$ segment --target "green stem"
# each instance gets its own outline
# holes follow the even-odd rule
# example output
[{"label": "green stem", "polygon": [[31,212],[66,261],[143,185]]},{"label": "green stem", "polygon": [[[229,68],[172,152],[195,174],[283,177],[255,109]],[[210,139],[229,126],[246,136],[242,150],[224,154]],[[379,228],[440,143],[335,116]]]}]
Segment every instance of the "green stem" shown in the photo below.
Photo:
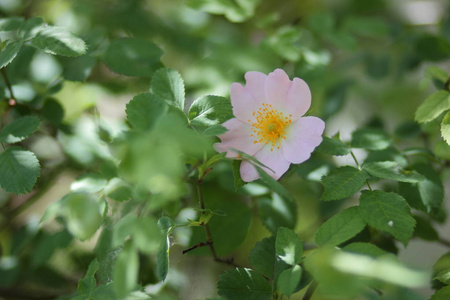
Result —
[{"label": "green stem", "polygon": [[[353,152],[352,150],[350,153],[358,169],[361,170],[361,167],[356,157]],[[366,180],[366,184],[369,190],[372,191],[373,191],[370,185],[368,180]]]},{"label": "green stem", "polygon": [[1,71],[3,78],[8,89],[10,94],[10,100],[8,101],[14,101],[14,103],[9,102],[10,106],[13,106],[15,103],[16,99],[13,92],[11,83],[10,82],[7,74],[5,68],[2,68]]}]

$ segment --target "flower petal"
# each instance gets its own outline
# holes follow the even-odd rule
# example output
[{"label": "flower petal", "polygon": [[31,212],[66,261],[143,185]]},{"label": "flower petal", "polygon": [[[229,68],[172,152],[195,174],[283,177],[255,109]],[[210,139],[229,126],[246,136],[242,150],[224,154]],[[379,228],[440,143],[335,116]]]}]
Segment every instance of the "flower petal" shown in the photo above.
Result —
[{"label": "flower petal", "polygon": [[265,86],[267,75],[263,73],[254,71],[250,71],[245,74],[246,83],[245,87],[255,100],[258,106],[262,104],[262,103],[266,101]]},{"label": "flower petal", "polygon": [[284,71],[280,69],[276,69],[276,70],[268,74],[265,84],[266,103],[272,104],[275,108],[280,110],[285,113],[292,114],[292,111],[287,110],[287,96],[292,84],[292,83],[287,75]]},{"label": "flower petal", "polygon": [[[254,155],[257,160],[269,168],[269,169],[262,167],[263,170],[273,178],[277,180],[289,169],[290,162],[286,160],[281,150],[275,149],[271,151],[271,145],[267,145]],[[249,162],[243,161],[241,165],[240,171],[241,177],[244,181],[249,182],[258,179],[260,177],[255,167]]]},{"label": "flower petal", "polygon": [[250,92],[239,83],[232,83],[230,90],[230,96],[233,109],[233,113],[236,118],[245,123],[249,123],[249,119],[253,119],[253,113],[259,106],[258,102],[254,99]]},{"label": "flower petal", "polygon": [[221,140],[221,143],[214,144],[214,149],[218,152],[227,152],[226,157],[237,157],[237,153],[229,149],[235,149],[243,152],[249,155],[253,155],[261,149],[265,145],[260,143],[255,144],[250,136],[252,133],[250,125],[246,124],[235,118],[233,118],[223,123],[222,125],[229,130],[225,133],[218,136]]},{"label": "flower petal", "polygon": [[299,78],[294,78],[291,86],[287,94],[287,98],[285,104],[285,109],[291,112],[292,116],[293,114],[292,120],[295,121],[297,120],[307,112],[310,107],[311,103],[311,92],[306,82]]},{"label": "flower petal", "polygon": [[301,118],[297,121],[293,123],[287,128],[286,137],[281,146],[281,149],[285,159],[290,162],[296,164],[306,161],[317,146],[321,143],[325,125],[324,121],[319,118],[311,116]]}]

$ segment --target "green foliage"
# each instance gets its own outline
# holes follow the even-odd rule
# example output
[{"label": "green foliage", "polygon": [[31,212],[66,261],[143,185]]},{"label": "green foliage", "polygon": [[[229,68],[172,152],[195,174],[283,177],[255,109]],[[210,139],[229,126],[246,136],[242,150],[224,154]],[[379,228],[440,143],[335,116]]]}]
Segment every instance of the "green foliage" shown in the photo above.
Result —
[{"label": "green foliage", "polygon": [[220,124],[232,117],[232,108],[230,102],[226,98],[218,96],[205,96],[195,100],[192,104],[189,110],[188,116],[191,124],[199,127],[210,126]]},{"label": "green foliage", "polygon": [[6,66],[11,63],[21,49],[23,43],[21,41],[17,41],[15,42],[11,42],[6,45],[0,52],[0,68],[2,68]]},{"label": "green foliage", "polygon": [[32,45],[50,54],[57,55],[67,56],[71,57],[78,56],[82,55],[86,53],[86,45],[84,41],[65,29],[60,27],[50,26],[41,29],[37,34],[32,40]]},{"label": "green foliage", "polygon": [[151,129],[155,124],[160,117],[161,117],[167,112],[168,108],[166,104],[162,99],[157,97],[153,94],[148,93],[144,93],[136,96],[127,104],[126,109],[127,117],[132,126],[136,129],[143,130]]},{"label": "green foliage", "polygon": [[413,233],[415,222],[414,218],[411,216],[410,209],[405,199],[399,195],[394,193],[389,193],[381,191],[368,191],[366,190],[361,192],[360,203],[360,207],[361,215],[368,224],[376,229],[388,232],[400,241],[406,246]]},{"label": "green foliage", "polygon": [[228,271],[221,275],[217,285],[219,295],[220,295],[229,299],[250,299],[259,300],[270,299],[272,294],[272,290],[269,284],[264,277],[250,269],[242,268],[236,268],[238,269]]},{"label": "green foliage", "polygon": [[366,224],[362,216],[358,207],[352,207],[347,209],[340,212],[325,222],[318,230],[315,235],[315,241],[318,246],[329,245],[336,246],[350,239],[363,230]]},{"label": "green foliage", "polygon": [[365,184],[369,176],[364,170],[360,170],[350,166],[343,166],[345,167],[338,168],[334,170],[327,175],[322,178],[322,183],[324,186],[324,191],[322,195],[321,199],[325,201],[336,200],[344,199],[353,195]]},{"label": "green foliage", "polygon": [[28,116],[20,118],[15,120],[11,123],[4,127],[0,132],[0,141],[7,143],[16,143],[21,141],[29,137],[32,133],[38,129],[40,122],[39,118],[35,116]]},{"label": "green foliage", "polygon": [[437,118],[439,115],[448,110],[450,110],[450,92],[442,90],[431,95],[427,98],[425,100],[418,108],[415,115],[415,120],[422,123],[429,122]]},{"label": "green foliage", "polygon": [[419,173],[412,171],[404,170],[398,163],[391,161],[384,161],[382,162],[373,162],[367,163],[363,165],[363,169],[371,175],[380,178],[384,179],[388,179],[397,181],[402,182],[416,183],[424,180],[426,178]]},{"label": "green foliage", "polygon": [[391,143],[389,136],[382,129],[374,128],[361,128],[363,129],[358,129],[352,133],[351,146],[355,148],[362,148],[370,150],[382,150],[387,148]]},{"label": "green foliage", "polygon": [[[399,242],[407,247],[405,253],[422,266],[420,252],[424,258],[439,244],[447,244],[440,225],[445,225],[447,213],[444,206],[450,155],[450,81],[446,62],[450,53],[450,19],[440,3],[425,3],[438,9],[439,14],[427,14],[426,26],[403,6],[392,6],[381,0],[308,3],[300,1],[283,2],[254,0],[92,1],[0,1],[0,245],[0,297],[76,299],[176,299],[180,298],[261,299],[309,298],[314,299],[447,299],[450,271],[447,253],[434,264],[432,276],[397,260]],[[278,68],[285,70],[291,79],[298,76],[308,84],[313,100],[307,114],[321,117],[326,123],[326,135],[308,160],[298,166],[292,165],[278,182],[263,170],[265,166],[251,155],[241,152],[237,161],[215,151],[216,137],[228,131],[222,124],[234,116],[229,94],[231,82],[245,83],[247,93],[266,92],[245,72],[258,71],[267,74]],[[245,184],[240,175],[241,160],[254,164],[260,179]],[[408,243],[412,239],[422,239],[421,243]]]},{"label": "green foliage", "polygon": [[32,152],[16,146],[7,148],[4,152],[0,153],[0,168],[2,171],[0,175],[0,187],[7,192],[19,194],[24,194],[30,192],[40,174],[40,164],[33,152]]},{"label": "green foliage", "polygon": [[162,68],[157,71],[153,76],[151,83],[150,91],[155,95],[160,98],[177,107],[183,111],[184,109],[185,98],[184,83],[182,79],[180,74],[175,70],[168,68]]},{"label": "green foliage", "polygon": [[129,38],[123,38],[113,41],[107,48],[102,58],[106,65],[113,71],[119,74],[130,76],[145,77],[149,77],[160,65],[160,57],[162,56],[162,52],[157,45],[149,41],[143,39]]}]

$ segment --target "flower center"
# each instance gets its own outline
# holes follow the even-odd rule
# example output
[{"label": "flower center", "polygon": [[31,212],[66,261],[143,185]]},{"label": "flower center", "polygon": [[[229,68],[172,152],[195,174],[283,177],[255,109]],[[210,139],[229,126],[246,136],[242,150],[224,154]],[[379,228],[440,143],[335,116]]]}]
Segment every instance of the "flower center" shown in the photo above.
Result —
[{"label": "flower center", "polygon": [[271,144],[271,151],[273,151],[274,147],[280,148],[281,140],[286,139],[285,134],[286,134],[285,127],[292,123],[291,119],[292,115],[286,116],[281,112],[275,109],[269,104],[263,103],[261,107],[257,110],[253,112],[254,121],[248,120],[251,125],[251,129],[253,133],[251,136],[255,139],[253,143],[260,143]]}]

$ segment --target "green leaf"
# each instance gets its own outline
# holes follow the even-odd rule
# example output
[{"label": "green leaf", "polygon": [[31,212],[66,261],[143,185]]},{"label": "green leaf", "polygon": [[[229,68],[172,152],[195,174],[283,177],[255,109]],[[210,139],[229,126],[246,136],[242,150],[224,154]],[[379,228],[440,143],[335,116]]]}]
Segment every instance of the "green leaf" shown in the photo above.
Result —
[{"label": "green leaf", "polygon": [[292,266],[298,264],[303,254],[303,245],[301,240],[296,233],[292,230],[284,227],[280,227],[277,232],[275,246],[277,259],[278,259]]},{"label": "green leaf", "polygon": [[379,18],[373,18],[365,16],[364,17],[360,16],[348,16],[345,20],[342,26],[345,30],[351,31],[362,36],[373,37],[381,37],[379,38],[385,37],[389,33],[389,29],[388,24]]},{"label": "green leaf", "polygon": [[352,252],[353,253],[367,255],[376,258],[381,256],[385,256],[389,255],[393,257],[395,257],[396,256],[392,254],[385,251],[374,245],[369,243],[360,242],[356,242],[347,245],[344,247],[342,249],[348,252]]},{"label": "green leaf", "polygon": [[353,195],[360,190],[365,183],[369,176],[364,170],[359,170],[353,167],[349,166],[345,166],[332,170],[329,175],[322,177],[322,183],[324,187],[324,191],[322,195],[321,200],[327,201],[344,199]]},{"label": "green leaf", "polygon": [[141,130],[146,130],[150,129],[154,126],[158,119],[166,113],[168,109],[166,102],[152,94],[148,93],[144,93],[136,96],[126,105],[126,110],[127,118],[131,125],[135,128]]},{"label": "green leaf", "polygon": [[447,252],[439,258],[433,266],[433,280],[438,280],[444,284],[449,284],[450,282],[450,252]]},{"label": "green leaf", "polygon": [[360,212],[367,223],[374,228],[388,232],[393,235],[396,239],[402,242],[406,246],[414,231],[415,221],[411,215],[409,206],[404,198],[397,194],[380,191],[370,191],[366,190],[361,192],[360,203]]},{"label": "green leaf", "polygon": [[318,230],[315,235],[315,241],[318,246],[327,245],[336,246],[350,239],[363,230],[366,224],[361,215],[358,207],[352,207],[338,213],[324,223]]},{"label": "green leaf", "polygon": [[447,285],[436,291],[429,300],[448,300],[450,297],[450,286]]},{"label": "green leaf", "polygon": [[0,154],[0,187],[6,191],[6,192],[18,194],[24,194],[30,192],[40,174],[40,164],[34,153],[19,147],[10,147]]},{"label": "green leaf", "polygon": [[[450,111],[448,112],[447,112],[442,121],[441,126],[441,134],[442,138],[446,141],[449,146],[450,144]],[[449,98],[450,100],[450,97]]]},{"label": "green leaf", "polygon": [[110,180],[104,190],[105,191],[105,195],[110,198],[117,201],[124,201],[129,200],[132,196],[132,190],[130,186],[125,182],[121,179],[116,177]]},{"label": "green leaf", "polygon": [[300,266],[299,265],[295,265],[281,272],[277,279],[276,284],[276,290],[282,294],[288,297],[295,292],[297,287],[300,282],[302,274],[302,270]]},{"label": "green leaf", "polygon": [[448,77],[448,75],[446,71],[438,67],[434,66],[429,66],[425,71],[425,76],[432,80],[435,84],[435,86],[439,86],[439,89],[443,89],[446,81],[447,81]]},{"label": "green leaf", "polygon": [[240,173],[240,168],[242,161],[240,160],[233,160],[232,165],[233,177],[234,181],[234,186],[235,190],[239,190],[238,189],[246,184],[242,179]]},{"label": "green leaf", "polygon": [[414,236],[422,239],[428,241],[435,241],[439,240],[439,236],[438,233],[434,227],[430,220],[428,220],[423,217],[418,215],[414,215],[414,219],[416,220],[416,224],[414,232]]},{"label": "green leaf", "polygon": [[6,32],[7,31],[11,31],[19,29],[23,22],[24,22],[24,18],[22,17],[10,17],[8,18],[4,18],[0,19],[0,32],[2,31]]},{"label": "green leaf", "polygon": [[129,38],[122,38],[114,41],[109,45],[103,57],[103,60],[108,67],[113,71],[117,73],[129,76],[146,77],[150,77],[160,65],[160,59],[163,53],[157,45],[145,39]]},{"label": "green leaf", "polygon": [[275,252],[275,237],[271,236],[260,241],[256,243],[254,248],[250,251],[249,260],[254,270],[258,272],[268,278],[273,280],[274,272],[274,267],[276,259]]},{"label": "green leaf", "polygon": [[169,234],[174,225],[173,221],[167,217],[163,217],[158,220],[158,226],[162,231],[163,235],[157,254],[157,258],[156,262],[157,266],[157,274],[160,280],[164,281],[166,279],[169,269],[169,251],[170,245]]},{"label": "green leaf", "polygon": [[223,97],[218,96],[208,95],[209,96],[204,96],[195,100],[191,106],[188,113],[189,119],[193,125],[198,126],[205,126],[207,127],[222,123],[229,119],[233,116],[232,112],[232,108],[231,104],[229,100]]},{"label": "green leaf", "polygon": [[221,275],[217,284],[218,294],[228,299],[239,300],[266,300],[271,299],[272,293],[272,289],[268,281],[262,276],[251,269],[241,268],[227,271]]},{"label": "green leaf", "polygon": [[78,284],[78,288],[77,290],[79,295],[86,294],[90,294],[97,286],[97,282],[95,276],[95,275],[99,268],[99,264],[96,258],[90,264],[87,271],[85,276],[81,279],[79,280]]},{"label": "green leaf", "polygon": [[417,41],[416,48],[416,52],[418,56],[424,60],[427,60],[435,62],[447,59],[450,55],[450,44],[444,37],[428,34],[421,36]]},{"label": "green leaf", "polygon": [[43,29],[45,28],[44,21],[44,19],[40,17],[34,17],[26,20],[22,25],[19,30],[18,35],[23,41],[25,41],[34,37]]},{"label": "green leaf", "polygon": [[64,117],[64,109],[60,103],[60,102],[55,99],[51,98],[50,98],[45,101],[41,111],[41,116],[49,122],[54,125],[60,125]]},{"label": "green leaf", "polygon": [[266,228],[275,235],[279,227],[286,227],[294,230],[296,223],[297,211],[297,207],[295,202],[288,200],[274,193],[272,196],[272,199],[262,198],[258,200],[258,210],[260,218]]},{"label": "green leaf", "polygon": [[102,175],[93,173],[94,174],[85,174],[76,179],[71,185],[71,191],[76,192],[96,193],[104,189],[107,183],[107,181]]},{"label": "green leaf", "polygon": [[103,220],[102,214],[100,212],[101,209],[97,201],[98,199],[91,194],[83,193],[69,193],[61,199],[61,215],[65,218],[69,232],[82,241],[86,240],[93,236],[95,232],[99,229],[102,224]]},{"label": "green leaf", "polygon": [[195,9],[200,9],[209,13],[223,15],[232,22],[242,22],[248,19],[253,15],[255,10],[257,6],[261,0],[242,0],[238,1],[226,0],[188,0],[188,5]]},{"label": "green leaf", "polygon": [[67,80],[72,81],[77,81],[84,82],[89,76],[92,70],[97,62],[97,59],[91,56],[87,55],[67,59],[64,63],[63,77]]},{"label": "green leaf", "polygon": [[420,123],[424,123],[429,122],[435,119],[444,112],[450,109],[450,93],[444,90],[440,90],[427,97],[423,103],[419,106],[415,113],[415,120]]},{"label": "green leaf", "polygon": [[11,123],[4,127],[0,132],[0,142],[12,143],[16,143],[21,141],[27,138],[38,129],[40,122],[39,118],[35,116],[25,116],[27,117],[22,117],[15,120]]},{"label": "green leaf", "polygon": [[118,221],[113,228],[112,246],[117,247],[124,243],[128,236],[132,237],[133,244],[142,252],[148,254],[155,254],[158,250],[162,236],[161,231],[157,224],[156,220],[149,216],[140,218],[138,218],[134,215],[130,214]]},{"label": "green leaf", "polygon": [[445,141],[441,140],[442,141],[437,141],[434,146],[433,151],[434,154],[441,159],[445,160],[450,161],[450,144],[447,144]]},{"label": "green leaf", "polygon": [[157,274],[159,279],[163,281],[165,281],[166,278],[169,270],[169,246],[170,242],[168,236],[165,236],[161,242],[161,243],[158,250],[156,259],[157,269]]},{"label": "green leaf", "polygon": [[340,140],[336,138],[332,138],[326,137],[324,135],[322,143],[315,149],[319,152],[321,152],[330,155],[340,156],[350,154],[351,150],[347,145]]},{"label": "green leaf", "polygon": [[414,183],[419,182],[424,180],[425,178],[424,176],[416,172],[403,169],[398,163],[391,161],[384,161],[382,162],[374,162],[366,163],[361,167],[371,175],[380,178],[384,179],[388,179],[403,182],[407,182]]},{"label": "green leaf", "polygon": [[67,56],[71,57],[78,56],[82,55],[86,53],[86,45],[84,41],[70,32],[66,29],[61,27],[51,26],[47,26],[38,32],[38,33],[32,40],[32,45],[48,53],[55,55]]},{"label": "green leaf", "polygon": [[139,263],[138,253],[131,242],[132,241],[128,241],[124,246],[120,252],[115,263],[114,267],[113,278],[114,290],[119,298],[124,298],[131,291],[136,287],[138,277]]},{"label": "green leaf", "polygon": [[15,41],[7,44],[5,48],[0,52],[0,69],[6,66],[11,63],[21,49],[23,43],[20,41]]},{"label": "green leaf", "polygon": [[363,129],[358,129],[352,133],[351,143],[351,147],[356,148],[361,148],[369,150],[382,150],[388,148],[391,143],[391,141],[389,137],[384,130],[376,128],[361,128]]},{"label": "green leaf", "polygon": [[180,74],[176,70],[168,68],[163,68],[155,72],[152,78],[150,89],[151,92],[160,98],[167,101],[172,104],[184,111],[185,93],[184,83]]}]

